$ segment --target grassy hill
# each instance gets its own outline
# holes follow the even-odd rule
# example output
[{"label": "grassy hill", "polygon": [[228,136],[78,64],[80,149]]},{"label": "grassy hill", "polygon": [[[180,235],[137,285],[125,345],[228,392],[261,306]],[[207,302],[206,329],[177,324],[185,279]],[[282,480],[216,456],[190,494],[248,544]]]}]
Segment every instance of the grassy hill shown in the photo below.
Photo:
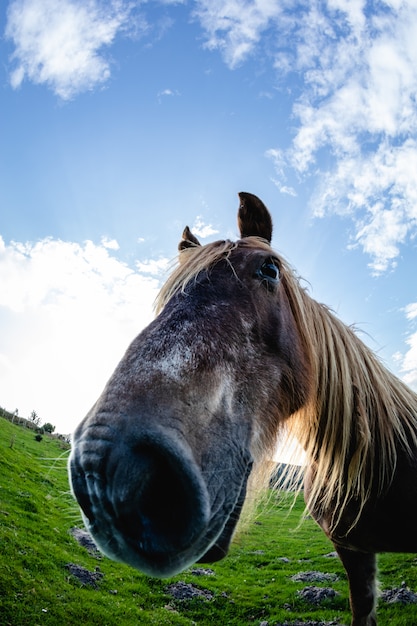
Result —
[{"label": "grassy hill", "polygon": [[[0,418],[0,626],[106,626],[167,625],[190,626],[194,624],[238,626],[302,622],[319,623],[326,622],[349,624],[348,591],[344,571],[338,559],[328,555],[333,547],[310,519],[299,525],[302,508],[301,500],[289,514],[288,504],[273,497],[246,534],[239,537],[226,560],[209,566],[198,566],[170,580],[151,579],[126,566],[114,563],[94,552],[90,553],[76,541],[70,531],[74,527],[83,528],[78,509],[69,492],[66,471],[67,451],[64,443],[45,435],[41,441],[36,441],[34,432]],[[417,589],[417,560],[415,556],[386,555],[380,558],[382,588],[401,586],[402,580],[413,589]],[[380,624],[410,625],[417,623],[417,605],[402,606],[380,603]],[[306,602],[301,592],[311,585],[338,592],[317,606]],[[320,581],[291,580],[296,574],[319,572],[327,575]]]}]

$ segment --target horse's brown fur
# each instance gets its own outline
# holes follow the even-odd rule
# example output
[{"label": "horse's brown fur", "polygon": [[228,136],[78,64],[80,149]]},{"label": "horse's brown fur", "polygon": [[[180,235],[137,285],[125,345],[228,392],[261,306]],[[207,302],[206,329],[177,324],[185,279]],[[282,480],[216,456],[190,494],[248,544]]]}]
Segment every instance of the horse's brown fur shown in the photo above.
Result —
[{"label": "horse's brown fur", "polygon": [[[158,313],[177,291],[183,291],[203,271],[208,270],[221,260],[228,260],[232,251],[238,248],[269,251],[279,261],[281,278],[297,328],[302,338],[306,357],[311,373],[311,386],[309,399],[300,410],[288,417],[287,426],[289,433],[299,441],[307,454],[307,465],[314,463],[315,470],[306,505],[319,516],[330,509],[335,511],[330,529],[338,523],[349,500],[355,498],[359,503],[354,525],[371,493],[381,493],[389,484],[397,463],[398,445],[408,454],[412,446],[417,446],[417,395],[384,367],[376,356],[357,336],[353,329],[345,325],[325,306],[312,299],[289,264],[269,246],[268,242],[257,237],[247,237],[237,242],[219,241],[203,246],[190,246],[180,251],[180,263],[160,291],[156,304]],[[276,419],[274,439],[280,434],[283,423]],[[261,458],[268,461],[271,450],[269,446]],[[268,431],[265,441],[272,442]]]}]

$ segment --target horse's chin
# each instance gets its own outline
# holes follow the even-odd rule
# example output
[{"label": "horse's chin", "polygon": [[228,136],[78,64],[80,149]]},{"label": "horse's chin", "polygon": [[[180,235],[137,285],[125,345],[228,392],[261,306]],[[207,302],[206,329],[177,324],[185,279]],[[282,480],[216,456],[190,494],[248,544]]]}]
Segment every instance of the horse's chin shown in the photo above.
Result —
[{"label": "horse's chin", "polygon": [[236,525],[237,525],[244,502],[245,501],[247,480],[252,466],[250,465],[235,506],[228,518],[222,532],[213,545],[198,560],[199,563],[213,563],[223,559],[223,558],[227,556],[234,533]]},{"label": "horse's chin", "polygon": [[126,564],[149,576],[159,578],[168,578],[180,573],[192,565],[196,559],[190,554],[179,554],[174,552],[170,553],[165,551],[160,552],[147,549],[142,549],[140,545],[137,541],[121,535],[113,529],[111,533],[111,537],[106,537],[101,533],[96,531],[85,518],[85,524],[100,551],[106,556],[112,560]]},{"label": "horse's chin", "polygon": [[[181,552],[167,550],[165,545],[159,548],[156,544],[152,546],[143,544],[136,539],[131,538],[125,534],[123,535],[113,526],[109,532],[104,533],[92,524],[87,517],[83,515],[85,525],[100,551],[113,560],[125,563],[152,577],[167,578],[180,573],[196,563],[213,563],[222,559],[227,555],[239,517],[246,491],[246,479],[236,503],[226,522],[214,542],[209,538],[213,536],[213,530],[208,522],[204,535],[198,538],[193,545]],[[219,520],[215,520],[215,526],[219,525]]]}]

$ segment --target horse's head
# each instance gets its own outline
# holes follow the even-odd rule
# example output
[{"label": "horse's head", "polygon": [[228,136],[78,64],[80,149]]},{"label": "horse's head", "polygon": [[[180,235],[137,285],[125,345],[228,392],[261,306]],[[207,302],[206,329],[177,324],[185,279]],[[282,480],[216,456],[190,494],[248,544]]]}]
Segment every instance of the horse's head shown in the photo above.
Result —
[{"label": "horse's head", "polygon": [[124,561],[151,575],[171,576],[198,560],[213,561],[226,555],[245,497],[248,478],[253,464],[273,452],[279,423],[306,402],[308,375],[301,341],[294,322],[285,282],[285,263],[271,248],[272,224],[269,212],[259,199],[242,192],[238,218],[241,238],[238,242],[220,241],[202,247],[187,228],[180,246],[180,263],[161,291],[158,316],[132,343],[96,404],[75,432],[70,463],[71,484],[84,516],[87,527],[103,552],[114,559]]}]

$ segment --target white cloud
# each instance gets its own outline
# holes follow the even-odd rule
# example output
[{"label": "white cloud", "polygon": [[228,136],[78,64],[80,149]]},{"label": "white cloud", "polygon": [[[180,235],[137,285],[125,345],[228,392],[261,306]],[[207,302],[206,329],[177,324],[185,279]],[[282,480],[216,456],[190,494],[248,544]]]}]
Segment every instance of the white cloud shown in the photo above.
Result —
[{"label": "white cloud", "polygon": [[[406,340],[408,348],[404,354],[398,353],[393,358],[399,363],[403,374],[404,381],[417,391],[417,331],[410,332]],[[417,318],[417,301],[406,306],[404,310],[407,320],[415,327],[414,323]]]},{"label": "white cloud", "polygon": [[417,392],[417,331],[408,337],[407,342],[408,346],[409,346],[408,350],[404,356],[402,363],[402,369],[404,373],[403,377],[405,382],[412,388]]},{"label": "white cloud", "polygon": [[110,78],[110,62],[104,55],[104,49],[112,44],[119,33],[127,29],[138,28],[132,16],[133,4],[117,0],[104,3],[98,0],[11,0],[7,14],[6,37],[12,41],[15,47],[12,57],[14,68],[11,73],[10,81],[13,88],[18,88],[26,78],[37,84],[45,84],[64,100],[70,99],[77,94],[105,83]]},{"label": "white cloud", "polygon": [[[409,346],[408,350],[404,356],[402,363],[402,367],[405,374],[404,378],[407,383],[417,391],[417,330],[409,335],[406,342]],[[413,302],[405,307],[406,318],[411,322],[417,319],[417,302]]]},{"label": "white cloud", "polygon": [[339,160],[332,171],[323,174],[313,202],[316,215],[322,216],[333,213],[348,216],[355,222],[355,235],[353,245],[360,245],[371,258],[370,266],[373,272],[377,274],[385,271],[395,265],[401,246],[417,232],[417,178],[414,174],[417,170],[417,140],[408,139],[396,147],[384,141],[370,154],[346,155]]},{"label": "white cloud", "polygon": [[197,216],[191,229],[192,233],[198,238],[206,238],[213,235],[218,234],[219,231],[217,230],[210,224],[205,223],[202,216]]},{"label": "white cloud", "polygon": [[265,156],[273,161],[277,177],[272,179],[274,183],[281,193],[296,197],[297,193],[295,189],[291,186],[286,185],[285,182],[287,178],[286,173],[286,163],[285,156],[282,150],[274,149],[270,149],[266,151]]},{"label": "white cloud", "polygon": [[283,184],[278,180],[273,180],[274,183],[278,188],[281,193],[295,197],[297,196],[297,192],[296,191],[293,187],[285,185],[281,185]]},{"label": "white cloud", "polygon": [[233,68],[243,61],[255,48],[260,38],[272,21],[276,19],[281,12],[281,4],[275,0],[256,0],[243,2],[239,0],[196,0],[196,7],[194,14],[200,21],[207,34],[206,46],[210,49],[220,49],[227,64]]},{"label": "white cloud", "polygon": [[405,309],[407,319],[410,320],[417,318],[417,301],[416,303],[412,303],[406,306]]},{"label": "white cloud", "polygon": [[231,68],[242,62],[251,54],[261,51],[264,59],[268,56],[279,74],[293,74],[295,100],[293,104],[294,136],[288,149],[272,149],[267,152],[276,165],[277,185],[283,193],[294,192],[286,183],[286,171],[291,170],[302,178],[312,175],[321,182],[314,195],[313,209],[316,215],[341,214],[353,220],[355,227],[355,242],[369,255],[372,272],[380,273],[394,266],[402,245],[417,233],[417,38],[417,3],[413,0],[385,0],[371,5],[363,0],[302,0],[296,4],[287,0],[248,0],[242,4],[236,0],[218,1],[198,0],[196,14],[207,34],[207,46],[220,50]]},{"label": "white cloud", "polygon": [[168,271],[171,265],[171,261],[164,257],[157,259],[148,259],[144,261],[140,261],[136,262],[136,267],[139,272],[144,274],[148,274],[157,278],[162,278]]},{"label": "white cloud", "polygon": [[167,96],[171,96],[180,95],[178,91],[167,88],[159,92],[158,93],[158,97]]},{"label": "white cloud", "polygon": [[180,92],[177,90],[173,90],[169,88],[166,88],[166,89],[159,91],[157,95],[158,101],[160,105],[162,102],[162,98],[169,97],[180,96]]},{"label": "white cloud", "polygon": [[[379,13],[366,16],[364,3],[347,3],[339,1],[339,15],[330,12],[337,4],[328,2],[329,11],[300,29],[311,34],[323,29],[323,19],[330,30],[328,38],[310,36],[308,56],[298,56],[297,63],[304,70],[305,90],[293,110],[299,124],[292,144],[286,155],[288,165],[302,175],[320,171],[321,182],[314,197],[313,206],[316,215],[339,213],[350,217],[355,225],[355,241],[371,259],[370,265],[374,273],[380,273],[395,265],[401,246],[417,232],[417,144],[416,140],[417,122],[416,96],[417,92],[417,40],[415,36],[417,27],[417,4],[400,2],[397,8],[381,3]],[[321,172],[320,150],[326,150],[334,165]],[[345,33],[343,37],[331,35],[337,27]]]},{"label": "white cloud", "polygon": [[103,237],[101,241],[102,245],[106,248],[110,250],[118,250],[120,246],[119,245],[116,239],[108,239],[107,237]]},{"label": "white cloud", "polygon": [[7,246],[0,237],[0,317],[2,328],[0,342],[1,404],[12,411],[17,407],[21,415],[28,416],[35,409],[41,419],[55,424],[59,432],[69,432],[83,416],[97,398],[108,378],[130,342],[153,317],[153,303],[159,287],[157,278],[132,269],[114,256],[115,246],[87,242],[82,245],[50,239],[46,239],[32,244],[13,242]]}]

